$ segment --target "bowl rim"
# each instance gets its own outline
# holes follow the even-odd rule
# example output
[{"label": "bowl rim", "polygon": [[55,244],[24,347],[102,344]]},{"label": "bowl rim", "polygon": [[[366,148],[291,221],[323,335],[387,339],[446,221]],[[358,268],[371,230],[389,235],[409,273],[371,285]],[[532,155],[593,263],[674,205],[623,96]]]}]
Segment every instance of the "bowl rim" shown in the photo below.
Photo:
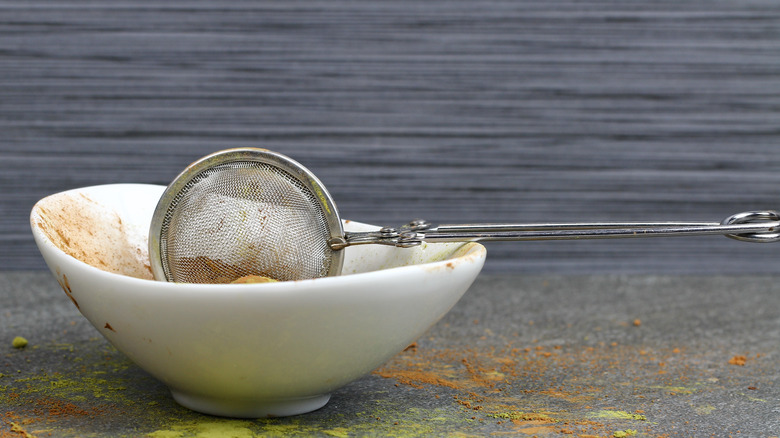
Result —
[{"label": "bowl rim", "polygon": [[[486,248],[478,242],[465,242],[457,248],[453,250],[453,254],[441,260],[342,275],[309,279],[253,284],[204,284],[167,282],[153,279],[144,279],[102,270],[66,253],[51,241],[35,222],[37,208],[43,200],[55,196],[96,188],[106,188],[110,186],[131,186],[164,187],[152,184],[119,183],[115,184],[95,185],[75,188],[51,194],[38,200],[31,209],[30,222],[33,236],[40,251],[44,251],[43,245],[59,258],[84,269],[91,275],[103,276],[107,280],[135,283],[139,285],[155,284],[155,287],[168,288],[172,290],[181,290],[220,293],[218,294],[251,292],[256,293],[260,291],[268,294],[287,293],[289,289],[330,288],[342,283],[346,286],[355,283],[380,281],[386,278],[391,279],[444,269],[454,271],[463,264],[475,263],[481,266],[486,257]],[[350,222],[365,224],[357,221]]]}]

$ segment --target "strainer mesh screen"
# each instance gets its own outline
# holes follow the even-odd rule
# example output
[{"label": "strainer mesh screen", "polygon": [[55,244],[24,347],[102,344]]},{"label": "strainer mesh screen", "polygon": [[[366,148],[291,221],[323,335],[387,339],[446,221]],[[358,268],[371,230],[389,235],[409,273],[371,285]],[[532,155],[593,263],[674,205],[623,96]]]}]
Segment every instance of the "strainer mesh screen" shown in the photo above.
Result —
[{"label": "strainer mesh screen", "polygon": [[327,243],[330,236],[328,222],[316,195],[296,178],[285,171],[265,163],[250,161],[239,161],[220,164],[203,171],[192,179],[173,199],[163,220],[160,239],[163,268],[171,281],[189,283],[227,283],[247,275],[261,275],[282,281],[315,278],[327,275],[332,253]]}]

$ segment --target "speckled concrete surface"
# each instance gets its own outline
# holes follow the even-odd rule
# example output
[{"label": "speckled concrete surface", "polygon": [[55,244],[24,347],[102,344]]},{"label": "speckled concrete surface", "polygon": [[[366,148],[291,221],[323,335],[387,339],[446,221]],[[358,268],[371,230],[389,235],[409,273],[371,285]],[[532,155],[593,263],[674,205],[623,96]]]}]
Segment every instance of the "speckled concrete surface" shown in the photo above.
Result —
[{"label": "speckled concrete surface", "polygon": [[[309,414],[287,418],[251,420],[224,419],[198,414],[176,405],[164,386],[142,371],[106,342],[78,312],[48,272],[0,272],[0,437],[147,436],[151,437],[356,436],[638,436],[780,436],[780,288],[777,277],[607,276],[481,276],[458,305],[421,339],[373,373],[335,392],[326,407]],[[19,335],[30,342],[22,349],[12,347],[12,340]]]}]

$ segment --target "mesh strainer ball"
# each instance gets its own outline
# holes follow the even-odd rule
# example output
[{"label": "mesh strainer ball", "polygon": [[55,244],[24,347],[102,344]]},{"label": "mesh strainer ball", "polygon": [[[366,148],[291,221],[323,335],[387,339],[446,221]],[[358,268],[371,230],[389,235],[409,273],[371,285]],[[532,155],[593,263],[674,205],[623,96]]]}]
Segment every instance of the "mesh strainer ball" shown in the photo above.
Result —
[{"label": "mesh strainer ball", "polygon": [[287,157],[264,149],[242,148],[224,150],[202,158],[185,169],[165,190],[154,212],[150,230],[149,245],[152,270],[156,279],[184,283],[228,283],[246,275],[256,275],[273,278],[281,281],[307,279],[339,274],[343,261],[343,251],[333,251],[327,243],[331,238],[343,236],[342,225],[334,202],[320,181],[303,166]]}]

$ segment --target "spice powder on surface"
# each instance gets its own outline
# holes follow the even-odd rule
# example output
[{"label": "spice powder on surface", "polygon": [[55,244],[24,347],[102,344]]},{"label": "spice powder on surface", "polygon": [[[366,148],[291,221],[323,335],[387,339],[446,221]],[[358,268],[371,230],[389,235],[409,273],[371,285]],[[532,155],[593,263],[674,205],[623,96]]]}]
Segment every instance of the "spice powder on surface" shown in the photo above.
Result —
[{"label": "spice powder on surface", "polygon": [[[663,422],[654,421],[653,412],[662,412],[664,404],[693,406],[697,415],[709,415],[714,410],[695,406],[697,397],[703,394],[723,390],[725,384],[710,370],[692,366],[702,358],[681,347],[660,348],[620,344],[615,342],[590,345],[540,345],[534,341],[528,346],[519,337],[515,340],[503,338],[503,346],[436,346],[436,339],[428,346],[423,340],[415,344],[373,373],[381,377],[396,380],[396,386],[409,386],[438,398],[444,393],[464,409],[464,415],[481,422],[493,422],[508,435],[601,437],[624,436],[670,436],[668,430],[691,433],[686,420],[659,415]],[[728,373],[729,360],[725,357],[721,371]]]},{"label": "spice powder on surface", "polygon": [[[764,356],[746,354],[748,364],[736,367],[727,363],[732,354],[715,353],[708,357],[684,347],[664,348],[601,342],[593,345],[552,345],[491,335],[470,346],[447,344],[440,338],[428,338],[415,343],[365,379],[369,386],[348,401],[343,395],[355,392],[354,386],[344,388],[328,406],[307,415],[246,421],[214,418],[181,408],[173,402],[162,384],[151,379],[100,338],[78,345],[54,344],[20,350],[9,348],[0,384],[0,438],[60,436],[67,437],[104,436],[97,428],[112,431],[113,436],[145,436],[157,438],[208,436],[377,436],[419,437],[435,435],[464,436],[612,437],[619,436],[656,437],[726,435],[737,430],[718,431],[717,427],[691,429],[684,416],[675,418],[673,412],[680,408],[703,419],[718,419],[722,408],[705,400],[749,378],[759,387],[771,384],[771,364],[763,381]],[[65,366],[54,372],[22,366],[52,355],[60,355]],[[750,403],[760,403],[760,389],[745,387]],[[713,357],[721,367],[713,368]]]}]

